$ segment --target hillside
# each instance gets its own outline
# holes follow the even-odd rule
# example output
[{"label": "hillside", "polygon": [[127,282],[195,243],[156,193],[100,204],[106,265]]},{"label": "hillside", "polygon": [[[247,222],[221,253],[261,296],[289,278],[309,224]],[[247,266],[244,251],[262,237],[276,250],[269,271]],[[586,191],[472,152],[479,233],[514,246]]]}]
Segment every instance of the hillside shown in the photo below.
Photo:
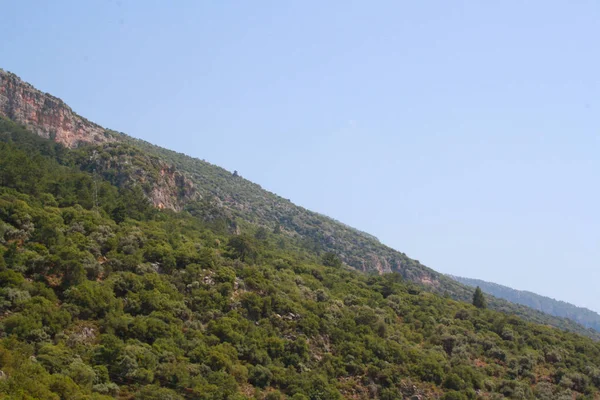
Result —
[{"label": "hillside", "polygon": [[474,287],[479,286],[483,291],[496,297],[504,299],[514,303],[521,304],[536,310],[552,315],[570,319],[584,326],[600,332],[600,315],[593,311],[586,308],[576,306],[566,302],[557,300],[527,291],[516,290],[502,285],[481,280],[448,275],[453,279],[464,284]]},{"label": "hillside", "polygon": [[154,207],[140,187],[117,186],[99,174],[80,170],[81,149],[70,149],[35,135],[5,119],[0,119],[0,398],[18,399],[222,399],[309,400],[350,399],[589,399],[600,398],[600,343],[583,336],[524,321],[517,317],[435,295],[395,274],[362,274],[343,265],[335,254],[317,252],[307,247],[302,237],[239,222],[235,232],[230,232],[227,217],[201,212],[202,219],[185,210],[180,212]]},{"label": "hillside", "polygon": [[[299,241],[304,249],[316,254],[332,252],[347,265],[362,272],[381,274],[391,272],[397,272],[405,279],[423,286],[426,290],[464,301],[471,301],[471,289],[425,266],[403,253],[383,245],[374,237],[327,217],[295,205],[290,201],[265,190],[258,185],[210,163],[162,148],[118,132],[106,129],[78,115],[61,100],[49,94],[41,92],[11,73],[0,70],[0,115],[21,124],[38,135],[74,150],[68,162],[82,171],[97,175],[116,187],[142,192],[155,208],[177,211],[184,210],[206,222],[211,222],[212,228],[226,234],[239,233],[241,228],[259,225],[271,231],[280,231],[286,236]],[[499,299],[489,299],[491,308],[523,317],[530,321],[554,326],[600,339],[598,332],[586,328],[570,320],[553,316]]]}]

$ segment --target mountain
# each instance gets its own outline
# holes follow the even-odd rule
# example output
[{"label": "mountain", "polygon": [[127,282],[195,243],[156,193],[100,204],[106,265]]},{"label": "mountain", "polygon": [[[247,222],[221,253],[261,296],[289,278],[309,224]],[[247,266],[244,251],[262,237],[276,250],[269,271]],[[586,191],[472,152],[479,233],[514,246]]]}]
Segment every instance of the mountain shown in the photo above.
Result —
[{"label": "mountain", "polygon": [[[70,148],[40,137],[10,120],[0,117],[0,398],[21,399],[243,400],[435,399],[448,400],[487,399],[595,399],[600,397],[600,343],[584,336],[526,321],[509,313],[480,308],[423,290],[429,287],[403,279],[400,274],[363,274],[343,264],[334,253],[314,251],[301,236],[229,218],[206,202],[188,212],[156,207],[141,186],[131,186],[127,179],[116,185],[103,174],[81,168],[89,149],[81,147]],[[98,158],[115,156],[97,151]]]},{"label": "mountain", "polygon": [[375,237],[299,207],[220,167],[102,128],[76,115],[60,100],[35,90],[12,74],[0,72],[0,244],[0,399],[134,399],[278,400],[391,399],[600,399],[600,342],[590,339],[598,334],[572,322],[488,296],[489,310],[470,305],[473,290],[380,243]]},{"label": "mountain", "polygon": [[[405,254],[383,245],[375,237],[327,217],[295,205],[290,201],[263,189],[258,185],[224,169],[201,160],[157,146],[116,131],[104,128],[78,115],[61,100],[49,94],[41,92],[12,73],[0,70],[0,115],[10,119],[41,136],[73,150],[71,163],[78,166],[81,171],[97,175],[116,187],[141,190],[154,206],[160,209],[188,212],[206,222],[210,221],[213,227],[223,233],[239,233],[241,228],[258,225],[270,231],[278,230],[288,237],[300,240],[304,249],[319,254],[332,252],[346,265],[363,272],[380,274],[392,272],[399,273],[404,279],[422,285],[426,290],[462,301],[471,301],[472,289],[423,265]],[[565,318],[556,317],[497,298],[490,298],[489,304],[491,308],[523,317],[530,321],[554,326],[600,339],[600,334]]]},{"label": "mountain", "polygon": [[481,280],[448,275],[457,281],[472,287],[480,287],[483,291],[496,297],[504,299],[514,303],[520,304],[545,313],[556,316],[570,319],[584,326],[600,332],[600,314],[586,308],[576,306],[566,302],[557,300],[527,291],[516,290],[502,285]]}]

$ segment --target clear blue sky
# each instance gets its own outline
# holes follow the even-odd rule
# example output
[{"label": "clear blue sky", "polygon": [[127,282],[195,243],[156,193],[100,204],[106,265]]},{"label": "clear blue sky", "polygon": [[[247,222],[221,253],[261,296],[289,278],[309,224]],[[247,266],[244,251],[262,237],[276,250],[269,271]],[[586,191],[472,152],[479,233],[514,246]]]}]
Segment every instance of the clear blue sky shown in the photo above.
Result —
[{"label": "clear blue sky", "polygon": [[375,235],[385,243],[439,271],[488,280],[565,300],[600,311],[600,186],[600,3],[596,1],[242,1],[39,1],[22,0],[3,3],[0,30],[0,66],[66,101],[79,113],[100,124],[225,167],[305,207],[333,217]]}]

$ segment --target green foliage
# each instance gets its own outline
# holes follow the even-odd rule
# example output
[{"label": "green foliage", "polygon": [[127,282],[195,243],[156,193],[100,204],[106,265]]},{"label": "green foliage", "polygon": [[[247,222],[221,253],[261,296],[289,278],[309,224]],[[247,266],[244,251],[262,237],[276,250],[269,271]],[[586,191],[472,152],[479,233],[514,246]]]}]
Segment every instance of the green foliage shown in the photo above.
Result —
[{"label": "green foliage", "polygon": [[256,261],[258,254],[257,245],[253,237],[246,235],[241,235],[239,236],[235,236],[229,239],[228,244],[232,257],[237,258],[245,262],[251,262]]},{"label": "green foliage", "polygon": [[335,253],[331,252],[326,252],[322,257],[322,261],[323,265],[333,267],[341,267],[342,263],[338,256]]},{"label": "green foliage", "polygon": [[468,397],[464,394],[458,391],[452,391],[445,393],[441,398],[441,400],[468,400]]}]

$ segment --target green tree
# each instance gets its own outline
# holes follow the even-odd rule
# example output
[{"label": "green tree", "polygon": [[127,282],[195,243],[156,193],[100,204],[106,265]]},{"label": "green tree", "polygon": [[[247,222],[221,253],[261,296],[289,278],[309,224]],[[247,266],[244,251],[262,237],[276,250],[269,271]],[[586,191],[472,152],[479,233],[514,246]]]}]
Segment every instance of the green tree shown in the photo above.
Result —
[{"label": "green tree", "polygon": [[242,235],[232,237],[228,242],[231,253],[233,257],[245,262],[251,261],[255,261],[258,254],[257,247],[254,238],[247,235],[242,234]]},{"label": "green tree", "polygon": [[328,252],[324,254],[323,253],[322,260],[323,265],[337,268],[341,267],[342,263],[340,259],[335,253],[331,252]]},{"label": "green tree", "polygon": [[268,234],[267,230],[263,227],[259,227],[255,233],[255,238],[260,240],[264,240],[268,238]]},{"label": "green tree", "polygon": [[473,295],[473,305],[477,307],[477,308],[484,309],[487,307],[485,298],[483,293],[479,286],[478,285]]}]

